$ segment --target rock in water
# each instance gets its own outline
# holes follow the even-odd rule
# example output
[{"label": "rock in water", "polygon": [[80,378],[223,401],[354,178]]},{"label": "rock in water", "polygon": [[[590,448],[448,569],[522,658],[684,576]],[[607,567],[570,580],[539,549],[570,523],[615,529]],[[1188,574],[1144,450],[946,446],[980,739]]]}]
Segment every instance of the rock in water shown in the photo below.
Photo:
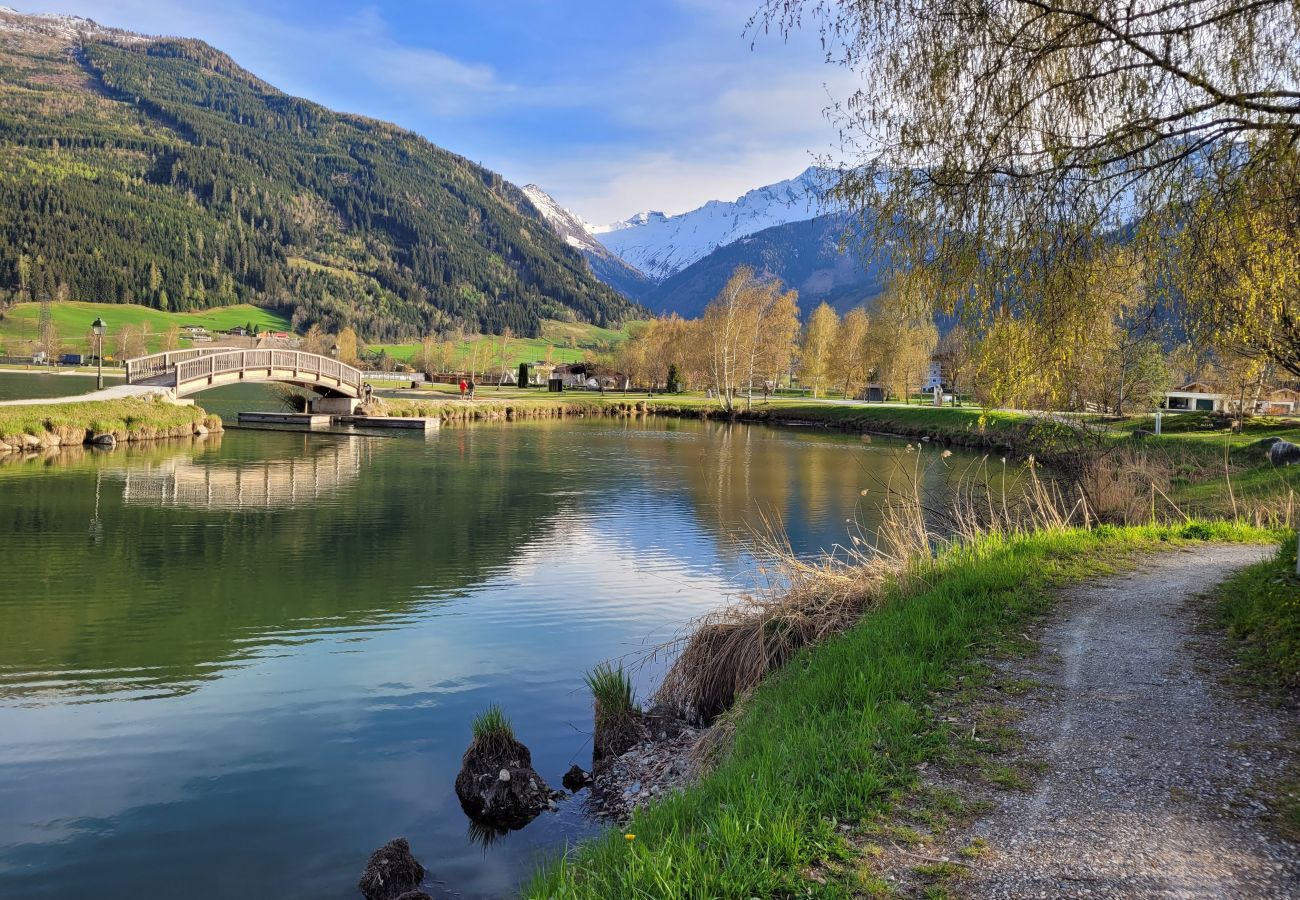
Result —
[{"label": "rock in water", "polygon": [[592,782],[592,778],[591,774],[575,764],[566,773],[563,777],[562,783],[565,788],[575,793],[588,785]]},{"label": "rock in water", "polygon": [[456,793],[467,815],[473,820],[499,828],[516,829],[524,826],[549,806],[552,799],[557,796],[531,766],[531,755],[528,749],[516,740],[503,737],[484,744],[475,741],[466,751],[455,784]]},{"label": "rock in water", "polygon": [[366,900],[397,900],[405,895],[410,900],[423,895],[417,891],[424,878],[425,869],[414,857],[406,839],[398,837],[392,840],[372,854],[358,885]]},{"label": "rock in water", "polygon": [[396,900],[433,900],[433,898],[428,894],[422,891],[409,891],[399,896]]},{"label": "rock in water", "polygon": [[1269,449],[1269,460],[1275,466],[1293,465],[1300,464],[1300,447],[1284,440],[1277,440]]}]

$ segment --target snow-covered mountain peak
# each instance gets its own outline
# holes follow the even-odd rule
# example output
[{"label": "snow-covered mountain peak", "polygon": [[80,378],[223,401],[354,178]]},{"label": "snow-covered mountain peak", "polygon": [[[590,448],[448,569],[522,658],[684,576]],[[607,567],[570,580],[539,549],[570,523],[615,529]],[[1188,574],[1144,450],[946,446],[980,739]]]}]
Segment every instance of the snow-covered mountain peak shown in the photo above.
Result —
[{"label": "snow-covered mountain peak", "polygon": [[46,13],[24,13],[7,6],[0,6],[0,31],[23,32],[43,35],[70,43],[90,38],[128,43],[150,40],[146,37],[122,30],[102,26],[91,19],[78,16]]},{"label": "snow-covered mountain peak", "polygon": [[570,209],[563,207],[535,183],[522,186],[521,190],[542,216],[551,228],[571,246],[600,253],[607,253],[606,248],[593,237],[593,228]]},{"label": "snow-covered mountain peak", "polygon": [[610,251],[659,282],[719,247],[772,226],[811,219],[822,213],[836,211],[840,208],[825,201],[826,192],[833,182],[834,172],[811,166],[795,178],[751,190],[733,201],[711,200],[695,210],[675,215],[654,211],[642,212],[625,220],[589,229]]}]

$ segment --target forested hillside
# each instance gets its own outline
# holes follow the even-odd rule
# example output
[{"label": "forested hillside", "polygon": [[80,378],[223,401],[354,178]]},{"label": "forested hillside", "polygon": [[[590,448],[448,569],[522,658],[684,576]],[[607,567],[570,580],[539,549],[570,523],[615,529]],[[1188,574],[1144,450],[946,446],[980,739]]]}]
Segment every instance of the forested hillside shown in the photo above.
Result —
[{"label": "forested hillside", "polygon": [[330,331],[349,323],[371,340],[397,340],[462,325],[473,331],[538,334],[543,317],[615,325],[635,310],[629,302],[593,277],[581,256],[549,231],[519,190],[501,177],[396,126],[341,113],[280,93],[201,41],[140,38],[93,27],[47,28],[40,18],[0,13],[0,304],[25,299],[69,299],[140,303],[174,311],[249,302],[290,311],[297,326],[319,323]]}]

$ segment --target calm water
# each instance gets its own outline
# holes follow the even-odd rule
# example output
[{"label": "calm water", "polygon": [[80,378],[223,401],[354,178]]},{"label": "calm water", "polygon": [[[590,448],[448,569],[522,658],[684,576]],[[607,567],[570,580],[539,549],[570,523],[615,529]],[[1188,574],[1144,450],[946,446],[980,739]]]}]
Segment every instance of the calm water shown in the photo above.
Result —
[{"label": "calm water", "polygon": [[[763,513],[780,517],[801,553],[843,542],[848,518],[874,519],[861,490],[915,458],[900,445],[817,433],[684,422],[579,420],[446,429],[431,436],[347,437],[240,431],[202,442],[131,446],[109,453],[75,451],[0,467],[0,895],[9,900],[87,894],[110,900],[180,894],[195,898],[351,898],[368,853],[394,835],[405,835],[432,874],[435,894],[471,897],[508,895],[539,863],[593,830],[575,802],[486,848],[472,842],[452,785],[475,713],[501,702],[543,776],[555,784],[571,763],[590,763],[590,710],[580,674],[601,659],[641,651],[751,583],[752,561],[734,543]],[[258,401],[246,386],[202,401],[214,409]],[[965,464],[959,455],[931,472],[938,483]],[[643,694],[658,677],[649,666],[639,672]]]}]

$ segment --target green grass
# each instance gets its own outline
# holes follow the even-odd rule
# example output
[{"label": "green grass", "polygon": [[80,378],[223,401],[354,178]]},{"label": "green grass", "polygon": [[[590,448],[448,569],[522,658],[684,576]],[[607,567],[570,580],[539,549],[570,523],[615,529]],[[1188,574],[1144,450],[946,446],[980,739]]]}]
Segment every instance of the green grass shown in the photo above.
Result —
[{"label": "green grass", "polygon": [[[602,352],[614,348],[627,337],[627,328],[616,330],[592,325],[548,320],[543,322],[542,336],[535,338],[512,338],[508,350],[507,368],[515,370],[520,362],[532,363],[545,360],[549,348],[551,361],[555,363],[581,362],[586,351]],[[478,371],[497,372],[500,368],[500,336],[481,336],[478,357]],[[367,349],[374,351],[382,350],[390,357],[408,363],[421,347],[417,341],[399,344],[368,344]],[[469,368],[472,358],[472,343],[469,338],[455,343],[454,358],[456,369]]]},{"label": "green grass", "polygon": [[185,432],[196,424],[220,425],[220,420],[198,407],[151,400],[125,399],[121,400],[70,403],[0,406],[0,442],[13,445],[17,436],[24,434],[35,435],[56,434],[65,442],[81,443],[85,432],[112,433],[120,440],[130,440],[169,436],[171,432]]},{"label": "green grass", "polygon": [[[113,355],[116,330],[122,326],[144,324],[148,331],[147,343],[151,352],[158,349],[162,333],[173,324],[183,328],[188,325],[200,326],[211,331],[222,331],[248,323],[265,330],[289,331],[289,320],[277,312],[244,304],[189,313],[172,313],[134,304],[108,304],[74,301],[62,301],[51,304],[53,318],[66,352],[89,353],[93,348],[86,346],[85,336],[95,318],[101,317],[109,324],[105,341],[105,356]],[[40,309],[39,303],[21,303],[7,310],[0,319],[0,339],[6,355],[30,355],[32,342],[37,337]]]},{"label": "green grass", "polygon": [[489,742],[503,739],[516,740],[512,725],[499,705],[494,704],[474,718],[472,725],[472,737],[475,742]]},{"label": "green grass", "polygon": [[1282,688],[1300,688],[1300,578],[1296,573],[1296,542],[1291,539],[1286,541],[1273,558],[1244,570],[1225,583],[1216,593],[1219,619],[1238,644],[1241,660],[1252,678],[1267,685]]},{"label": "green grass", "polygon": [[595,711],[597,729],[609,726],[617,727],[631,716],[639,712],[631,679],[621,664],[616,667],[607,662],[603,662],[584,674],[584,681],[592,694]]},{"label": "green grass", "polygon": [[1224,540],[1262,540],[1277,535],[1223,523],[1194,523],[1196,527],[1099,528],[1094,530],[1041,533],[1008,541],[993,539],[945,553],[908,596],[900,588],[852,630],[822,646],[804,652],[759,687],[735,716],[734,742],[717,767],[689,789],[636,813],[626,830],[637,835],[632,842],[613,832],[583,845],[539,873],[525,894],[551,898],[657,897],[662,898],[799,896],[848,897],[856,889],[831,877],[823,884],[800,876],[811,867],[849,859],[854,853],[837,825],[863,822],[888,810],[916,785],[916,765],[941,758],[951,737],[932,707],[935,692],[951,689],[959,672],[1000,640],[1015,637],[1030,617],[1049,606],[1054,586],[1094,575],[1127,553],[1185,541],[1187,535]]}]

